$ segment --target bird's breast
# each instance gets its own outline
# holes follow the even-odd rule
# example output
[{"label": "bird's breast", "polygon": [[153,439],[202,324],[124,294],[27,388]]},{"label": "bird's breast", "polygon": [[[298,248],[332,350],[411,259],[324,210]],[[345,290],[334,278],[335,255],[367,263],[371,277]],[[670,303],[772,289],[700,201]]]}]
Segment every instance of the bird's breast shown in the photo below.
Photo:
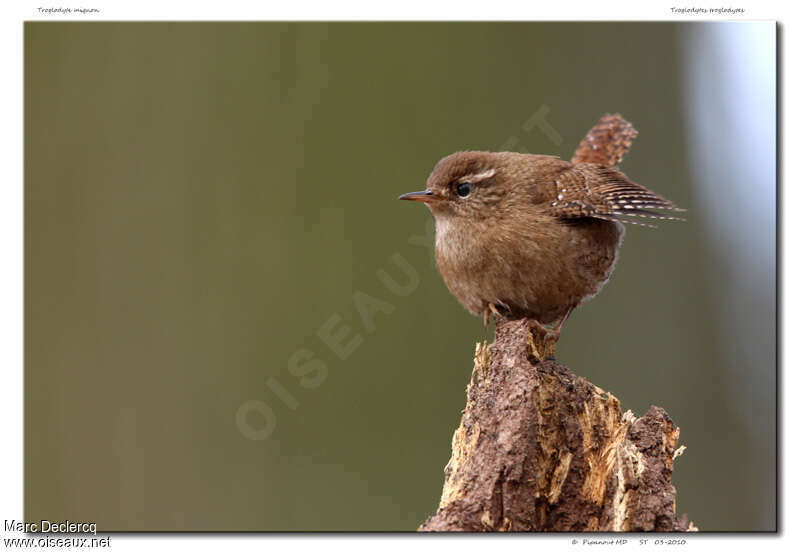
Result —
[{"label": "bird's breast", "polygon": [[444,219],[436,221],[436,236],[435,249],[437,265],[444,281],[451,293],[471,312],[477,314],[485,309],[487,301],[487,293],[490,297],[495,288],[494,277],[498,269],[498,264],[504,264],[497,254],[491,242],[491,233],[477,225],[464,225]]},{"label": "bird's breast", "polygon": [[436,220],[435,250],[438,263],[454,270],[467,271],[472,267],[478,266],[485,261],[488,245],[484,234],[478,229],[452,222],[448,219]]},{"label": "bird's breast", "polygon": [[483,312],[489,303],[505,306],[515,315],[533,317],[546,324],[555,320],[569,308],[596,293],[610,276],[621,237],[619,225],[607,221],[587,220],[565,225],[530,217],[523,220],[506,220],[484,225],[436,218],[436,255],[437,265],[447,287],[468,310],[476,314]]}]

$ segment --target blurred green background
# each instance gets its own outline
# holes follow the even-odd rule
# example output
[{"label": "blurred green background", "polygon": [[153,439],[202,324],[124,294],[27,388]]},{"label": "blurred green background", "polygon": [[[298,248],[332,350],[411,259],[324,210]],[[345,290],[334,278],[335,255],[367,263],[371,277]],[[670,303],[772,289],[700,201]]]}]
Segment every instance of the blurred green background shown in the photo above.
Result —
[{"label": "blurred green background", "polygon": [[[394,200],[400,193],[421,189],[436,160],[459,149],[505,149],[570,156],[584,134],[605,112],[621,112],[641,132],[622,168],[630,177],[689,209],[685,223],[629,228],[615,274],[602,293],[572,315],[559,346],[559,360],[617,397],[639,416],[652,404],[664,407],[680,427],[686,452],[675,464],[678,507],[703,530],[775,530],[775,501],[775,24],[561,23],[26,23],[25,33],[25,519],[95,520],[102,530],[412,530],[435,510],[470,374],[475,342],[490,337],[448,292],[431,262],[431,216],[424,207]],[[360,292],[385,302],[370,324],[362,319],[353,300]],[[353,352],[340,357],[319,335],[326,322],[343,335]],[[384,271],[401,284],[407,281],[396,255],[419,277],[403,297],[386,288]],[[544,115],[554,133],[530,125],[536,113]]]}]

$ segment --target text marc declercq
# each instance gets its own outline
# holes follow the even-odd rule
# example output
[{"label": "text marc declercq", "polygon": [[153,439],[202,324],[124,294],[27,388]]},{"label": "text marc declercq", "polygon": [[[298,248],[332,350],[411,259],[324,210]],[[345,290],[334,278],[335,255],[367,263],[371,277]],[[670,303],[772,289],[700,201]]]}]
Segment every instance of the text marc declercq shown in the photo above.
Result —
[{"label": "text marc declercq", "polygon": [[27,522],[12,520],[5,520],[5,531],[9,532],[13,531],[31,533],[47,532],[56,533],[86,533],[97,534],[96,523],[69,521],[71,520],[57,521],[42,520],[38,523],[34,522]]}]

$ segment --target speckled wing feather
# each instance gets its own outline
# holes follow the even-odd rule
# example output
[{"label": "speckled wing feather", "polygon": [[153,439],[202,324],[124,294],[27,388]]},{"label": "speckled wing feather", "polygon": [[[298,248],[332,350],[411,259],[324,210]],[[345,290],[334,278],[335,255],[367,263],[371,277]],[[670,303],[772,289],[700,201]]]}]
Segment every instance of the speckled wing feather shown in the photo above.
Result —
[{"label": "speckled wing feather", "polygon": [[613,167],[606,167],[588,163],[580,163],[556,175],[552,185],[552,199],[547,207],[553,216],[564,218],[590,217],[651,226],[628,217],[641,217],[655,219],[681,220],[680,218],[662,214],[655,210],[683,211],[671,202],[642,186],[631,181],[620,171]]},{"label": "speckled wing feather", "polygon": [[607,114],[590,130],[581,142],[572,158],[571,163],[592,163],[604,166],[616,166],[621,162],[638,133],[632,125],[618,114]]}]

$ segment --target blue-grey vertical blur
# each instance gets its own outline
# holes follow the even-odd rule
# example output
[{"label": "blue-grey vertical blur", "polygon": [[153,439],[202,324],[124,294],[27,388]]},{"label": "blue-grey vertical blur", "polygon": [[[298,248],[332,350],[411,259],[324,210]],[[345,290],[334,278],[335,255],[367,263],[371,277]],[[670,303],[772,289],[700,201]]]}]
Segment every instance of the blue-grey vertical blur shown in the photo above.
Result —
[{"label": "blue-grey vertical blur", "polygon": [[622,407],[640,415],[652,404],[664,407],[678,424],[686,451],[674,464],[678,506],[703,530],[774,530],[776,526],[776,27],[768,23],[28,23],[25,37],[25,519],[96,521],[102,530],[412,530],[436,509],[452,437],[464,405],[475,342],[491,337],[448,293],[431,261],[431,216],[423,206],[395,201],[400,193],[421,189],[436,160],[459,149],[506,149],[569,156],[585,133],[605,112],[621,112],[641,133],[621,167],[631,178],[685,207],[687,222],[628,228],[615,274],[602,293],[572,314],[559,344],[559,361],[621,399]]},{"label": "blue-grey vertical blur", "polygon": [[[694,200],[703,214],[699,231],[711,262],[707,276],[716,285],[710,286],[709,306],[715,315],[714,334],[710,346],[719,350],[718,356],[726,370],[726,379],[718,383],[730,407],[731,424],[745,428],[750,441],[748,454],[759,479],[742,475],[741,483],[770,498],[776,485],[775,465],[776,461],[776,339],[776,120],[776,28],[773,23],[687,25],[683,30],[682,53],[687,75],[684,86],[690,175],[694,183]],[[775,510],[772,506],[755,515],[758,523],[767,529],[774,523]]]}]

